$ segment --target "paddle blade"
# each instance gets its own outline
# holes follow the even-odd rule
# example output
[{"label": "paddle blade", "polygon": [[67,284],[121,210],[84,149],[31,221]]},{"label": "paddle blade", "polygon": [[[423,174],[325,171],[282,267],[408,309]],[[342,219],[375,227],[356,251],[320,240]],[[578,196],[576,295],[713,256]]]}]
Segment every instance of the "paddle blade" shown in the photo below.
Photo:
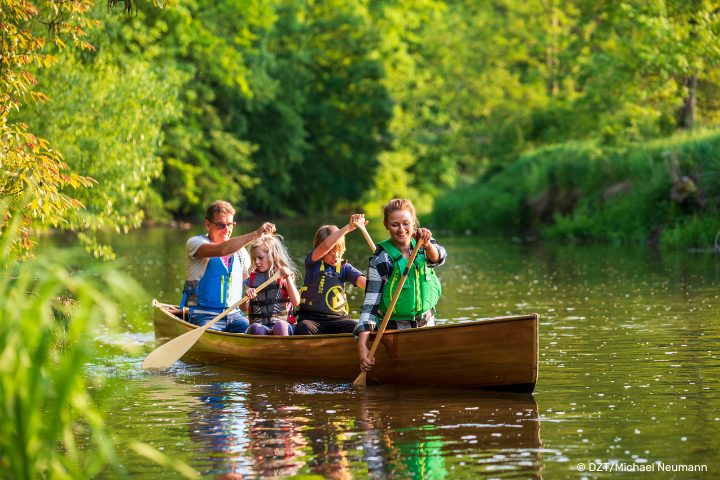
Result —
[{"label": "paddle blade", "polygon": [[196,342],[199,338],[205,332],[206,328],[196,328],[162,345],[150,353],[142,363],[142,368],[146,370],[163,370],[168,368],[183,356]]},{"label": "paddle blade", "polygon": [[366,372],[361,372],[358,376],[353,382],[353,386],[366,386]]}]

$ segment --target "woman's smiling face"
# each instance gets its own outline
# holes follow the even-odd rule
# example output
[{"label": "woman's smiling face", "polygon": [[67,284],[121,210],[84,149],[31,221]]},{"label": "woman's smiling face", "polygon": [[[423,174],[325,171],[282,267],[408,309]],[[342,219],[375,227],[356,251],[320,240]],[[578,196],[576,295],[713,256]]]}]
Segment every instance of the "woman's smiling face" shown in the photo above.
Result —
[{"label": "woman's smiling face", "polygon": [[391,212],[388,216],[386,224],[392,242],[397,246],[406,246],[411,244],[412,236],[414,232],[414,222],[411,214],[408,210],[402,209]]}]

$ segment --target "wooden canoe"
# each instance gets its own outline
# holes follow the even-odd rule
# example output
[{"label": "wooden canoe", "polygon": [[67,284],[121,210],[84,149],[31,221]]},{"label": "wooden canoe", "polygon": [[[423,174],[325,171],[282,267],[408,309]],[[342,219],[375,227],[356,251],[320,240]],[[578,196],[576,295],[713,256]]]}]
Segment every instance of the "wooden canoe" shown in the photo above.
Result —
[{"label": "wooden canoe", "polygon": [[[538,314],[491,318],[471,322],[406,330],[386,330],[376,354],[376,366],[367,376],[368,384],[396,384],[454,386],[532,392],[538,378]],[[313,376],[352,382],[360,372],[356,341],[351,334],[300,336],[260,336],[228,333],[208,330],[185,355],[183,359],[200,363],[231,365],[250,370],[281,373],[298,376]],[[156,343],[160,345],[196,327],[177,317],[178,309],[159,303],[155,308],[154,323]]]}]

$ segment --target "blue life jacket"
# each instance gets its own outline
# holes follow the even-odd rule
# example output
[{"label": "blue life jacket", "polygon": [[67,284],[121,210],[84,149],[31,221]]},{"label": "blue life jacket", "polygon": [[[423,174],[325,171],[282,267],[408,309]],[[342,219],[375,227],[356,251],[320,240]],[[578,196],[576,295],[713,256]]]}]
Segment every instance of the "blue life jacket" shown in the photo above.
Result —
[{"label": "blue life jacket", "polygon": [[[217,310],[223,310],[241,297],[235,298],[233,294],[238,287],[233,288],[233,268],[238,268],[240,273],[242,269],[241,262],[237,254],[233,254],[230,258],[229,266],[226,266],[221,257],[213,257],[208,259],[207,267],[200,281],[186,281],[183,292],[181,307],[187,306],[194,310],[195,308]],[[242,278],[237,282],[242,284]]]}]

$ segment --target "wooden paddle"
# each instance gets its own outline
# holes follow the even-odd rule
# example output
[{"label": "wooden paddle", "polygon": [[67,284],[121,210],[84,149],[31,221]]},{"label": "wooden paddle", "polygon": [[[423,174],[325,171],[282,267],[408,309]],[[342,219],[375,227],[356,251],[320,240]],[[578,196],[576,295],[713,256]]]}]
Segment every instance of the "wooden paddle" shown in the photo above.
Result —
[{"label": "wooden paddle", "polygon": [[[398,299],[408,274],[424,241],[421,238],[417,243],[405,269],[403,272],[389,306],[380,325],[379,329],[372,345],[368,356],[371,361],[374,357],[375,353],[380,344],[380,340],[385,330]],[[353,382],[354,386],[366,386],[366,372],[362,371]]]},{"label": "wooden paddle", "polygon": [[372,253],[376,250],[376,246],[366,229],[365,224],[360,223],[356,223],[357,226],[361,231],[371,249]]},{"label": "wooden paddle", "polygon": [[[240,300],[236,302],[203,326],[199,327],[187,332],[160,346],[150,353],[142,363],[142,368],[148,370],[160,370],[168,368],[185,354],[196,342],[202,335],[207,330],[218,321],[226,316],[236,308],[249,300],[247,295]],[[257,292],[261,291],[280,277],[281,273],[277,272],[259,286],[254,289]]]}]

